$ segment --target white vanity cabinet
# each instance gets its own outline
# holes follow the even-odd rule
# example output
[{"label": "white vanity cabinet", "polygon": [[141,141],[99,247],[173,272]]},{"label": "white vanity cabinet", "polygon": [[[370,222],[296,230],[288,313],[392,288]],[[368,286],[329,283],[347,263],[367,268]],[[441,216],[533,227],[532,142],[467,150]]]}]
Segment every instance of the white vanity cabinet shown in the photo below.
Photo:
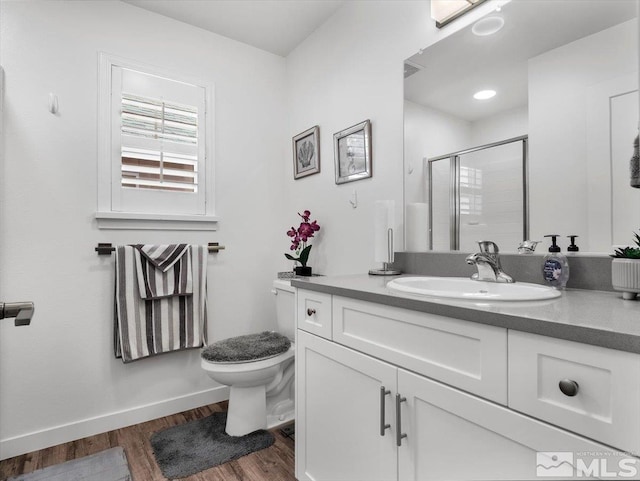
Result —
[{"label": "white vanity cabinet", "polygon": [[[481,353],[483,342],[500,352],[487,360],[481,355],[479,360],[494,363],[499,374],[484,376],[500,390],[507,387],[507,329],[450,319],[451,325],[441,324],[442,318],[363,301],[332,296],[332,335],[321,337],[304,328],[304,316],[298,320],[296,351],[296,477],[299,481],[428,480],[530,480],[542,475],[551,480],[545,469],[559,463],[550,458],[557,453],[591,453],[595,457],[610,456],[610,461],[622,455],[612,448],[511,409],[502,403],[501,394],[489,400],[469,392],[470,384],[463,382],[464,390],[455,384],[456,377],[444,374],[444,383],[432,378],[448,372],[449,366],[437,357],[438,352],[454,363],[456,352],[446,354],[447,346],[434,346],[421,357],[415,348],[408,357],[393,342],[404,330],[422,327],[428,330],[412,332],[417,339],[431,331],[440,342],[459,341],[469,350],[473,347]],[[375,323],[392,322],[399,323],[381,335]],[[591,475],[600,475],[600,467],[587,459]],[[469,326],[468,345],[462,340],[465,324]],[[298,299],[308,299],[307,292],[299,290]],[[369,335],[364,325],[367,319],[372,322]],[[409,323],[403,327],[399,324],[403,319]],[[460,352],[460,357],[465,358],[470,353]],[[439,364],[444,366],[443,372],[436,369]],[[581,479],[590,479],[588,473]]]}]

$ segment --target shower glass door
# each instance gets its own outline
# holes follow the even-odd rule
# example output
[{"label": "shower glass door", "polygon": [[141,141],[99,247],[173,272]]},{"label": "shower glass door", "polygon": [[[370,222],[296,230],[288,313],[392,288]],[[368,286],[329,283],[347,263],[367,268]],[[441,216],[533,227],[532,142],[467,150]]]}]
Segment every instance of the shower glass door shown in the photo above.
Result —
[{"label": "shower glass door", "polygon": [[528,238],[527,192],[527,140],[526,136],[485,145],[435,158],[429,160],[429,176],[431,248],[435,250],[449,249],[471,252],[477,250],[477,242],[481,240],[492,240],[507,251],[515,251],[521,241]]}]

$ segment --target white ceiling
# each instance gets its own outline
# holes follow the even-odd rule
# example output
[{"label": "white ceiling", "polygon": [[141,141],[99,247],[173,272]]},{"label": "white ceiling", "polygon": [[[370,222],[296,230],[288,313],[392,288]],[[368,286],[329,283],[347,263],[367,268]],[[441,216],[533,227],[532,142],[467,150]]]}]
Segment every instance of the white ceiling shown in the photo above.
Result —
[{"label": "white ceiling", "polygon": [[346,0],[122,0],[127,3],[207,30],[281,56],[286,56],[342,6]]},{"label": "white ceiling", "polygon": [[[552,49],[635,17],[636,13],[635,2],[627,0],[522,0],[512,2],[504,6],[500,14],[505,20],[505,27],[497,34],[486,37],[479,37],[472,34],[469,28],[456,33],[408,59],[412,64],[424,69],[405,79],[405,98],[412,101],[469,121],[473,121],[527,104],[527,93],[528,59]],[[477,102],[471,97],[474,92],[489,88],[496,90],[499,94],[489,101]]]}]

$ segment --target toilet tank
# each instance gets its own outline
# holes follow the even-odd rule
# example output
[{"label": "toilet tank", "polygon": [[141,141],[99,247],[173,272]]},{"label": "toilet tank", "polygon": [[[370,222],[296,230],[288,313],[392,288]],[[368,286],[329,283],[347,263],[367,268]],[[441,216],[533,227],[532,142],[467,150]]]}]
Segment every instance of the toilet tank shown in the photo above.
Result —
[{"label": "toilet tank", "polygon": [[273,290],[276,300],[277,328],[278,332],[287,336],[292,342],[295,337],[295,305],[294,298],[295,288],[292,287],[289,279],[276,279],[273,283]]}]

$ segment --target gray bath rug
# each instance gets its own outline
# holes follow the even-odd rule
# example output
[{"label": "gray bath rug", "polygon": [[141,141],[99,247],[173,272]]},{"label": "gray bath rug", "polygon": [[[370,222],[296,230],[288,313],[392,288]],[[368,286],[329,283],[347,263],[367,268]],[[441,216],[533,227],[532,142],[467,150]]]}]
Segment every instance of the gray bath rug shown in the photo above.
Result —
[{"label": "gray bath rug", "polygon": [[10,478],[6,481],[128,481],[132,480],[125,454],[122,447],[116,447],[92,455],[55,465],[29,473]]},{"label": "gray bath rug", "polygon": [[265,430],[260,430],[238,437],[230,436],[225,433],[226,413],[214,413],[208,417],[192,421],[154,433],[151,437],[151,442],[156,460],[164,476],[170,479],[183,478],[218,465],[231,461],[248,454],[271,446],[275,440],[273,435]]}]

